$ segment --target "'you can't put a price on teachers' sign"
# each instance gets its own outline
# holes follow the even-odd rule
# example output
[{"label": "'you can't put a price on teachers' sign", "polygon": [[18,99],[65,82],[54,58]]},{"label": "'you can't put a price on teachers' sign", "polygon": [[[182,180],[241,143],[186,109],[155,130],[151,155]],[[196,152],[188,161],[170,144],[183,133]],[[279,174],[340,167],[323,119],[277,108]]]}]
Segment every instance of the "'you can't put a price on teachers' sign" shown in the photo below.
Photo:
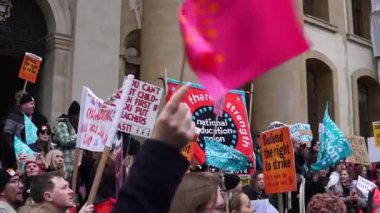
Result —
[{"label": "'you can't put a price on teachers' sign", "polygon": [[[124,132],[143,137],[150,137],[151,133],[153,129],[159,107],[161,97],[163,92],[162,88],[156,86],[145,82],[134,79],[125,104],[123,110],[118,130]],[[121,88],[116,93],[111,96],[107,101],[106,99],[106,104],[113,106],[116,106],[117,102],[121,97]]]},{"label": "'you can't put a price on teachers' sign", "polygon": [[268,194],[289,192],[297,190],[297,184],[296,180],[294,155],[292,142],[290,138],[290,131],[288,126],[282,127],[263,132],[260,136],[260,148],[262,152],[263,164],[264,171],[263,171],[265,182],[265,192]]}]

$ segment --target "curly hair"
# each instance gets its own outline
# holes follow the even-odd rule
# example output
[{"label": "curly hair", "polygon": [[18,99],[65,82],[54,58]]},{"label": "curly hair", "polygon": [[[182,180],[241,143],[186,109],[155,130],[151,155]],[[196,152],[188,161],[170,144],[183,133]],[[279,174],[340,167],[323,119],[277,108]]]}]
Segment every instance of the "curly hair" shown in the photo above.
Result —
[{"label": "curly hair", "polygon": [[321,193],[323,194],[318,194],[314,195],[308,204],[307,207],[307,213],[328,213],[332,212],[337,213],[345,213],[346,211],[346,206],[344,203],[344,201],[336,196],[326,193]]}]

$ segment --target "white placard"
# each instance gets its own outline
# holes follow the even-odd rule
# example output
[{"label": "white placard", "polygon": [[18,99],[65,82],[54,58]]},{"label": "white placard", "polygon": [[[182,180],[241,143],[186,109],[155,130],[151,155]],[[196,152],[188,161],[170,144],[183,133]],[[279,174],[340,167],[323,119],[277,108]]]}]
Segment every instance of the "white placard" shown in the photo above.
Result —
[{"label": "white placard", "polygon": [[376,187],[376,184],[375,184],[368,180],[360,176],[358,178],[357,188],[363,193],[366,198],[368,198],[369,191]]},{"label": "white placard", "polygon": [[375,141],[374,137],[369,137],[371,138],[367,138],[368,146],[369,158],[371,163],[373,163],[380,162],[380,147],[376,147],[375,142]]},{"label": "white placard", "polygon": [[[126,101],[124,107],[121,118],[118,130],[124,132],[143,137],[150,137],[154,126],[161,98],[163,91],[163,89],[154,85],[141,81],[134,79]],[[114,106],[120,98],[121,89],[120,89],[110,97],[105,103],[111,106]]]}]

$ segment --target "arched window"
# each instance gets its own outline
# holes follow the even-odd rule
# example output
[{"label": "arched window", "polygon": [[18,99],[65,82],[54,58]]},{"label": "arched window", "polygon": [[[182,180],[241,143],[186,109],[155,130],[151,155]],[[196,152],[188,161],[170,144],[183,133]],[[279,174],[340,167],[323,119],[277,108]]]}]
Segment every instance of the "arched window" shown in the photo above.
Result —
[{"label": "arched window", "polygon": [[353,33],[358,36],[368,39],[370,39],[370,21],[371,5],[371,1],[369,0],[351,0],[352,2],[352,11],[353,29]]},{"label": "arched window", "polygon": [[380,90],[378,82],[372,78],[367,76],[363,76],[358,79],[357,82],[358,97],[359,113],[358,111],[359,119],[360,135],[364,137],[369,137],[373,136],[372,122],[380,120],[380,106],[379,108],[380,100]]},{"label": "arched window", "polygon": [[309,15],[323,20],[328,22],[329,20],[329,13],[328,0],[303,0],[303,7],[304,13],[305,15]]},{"label": "arched window", "polygon": [[321,61],[317,59],[309,59],[306,61],[307,81],[307,85],[308,117],[308,121],[311,126],[314,138],[318,139],[318,130],[319,124],[322,122],[327,102],[329,105],[329,113],[332,119],[334,119],[334,100],[333,83],[332,72],[330,68],[326,64]]},{"label": "arched window", "polygon": [[368,89],[364,83],[359,81],[358,82],[358,93],[359,109],[359,113],[360,131],[360,135],[365,137],[369,137],[370,135],[370,129],[369,110],[369,93]]}]

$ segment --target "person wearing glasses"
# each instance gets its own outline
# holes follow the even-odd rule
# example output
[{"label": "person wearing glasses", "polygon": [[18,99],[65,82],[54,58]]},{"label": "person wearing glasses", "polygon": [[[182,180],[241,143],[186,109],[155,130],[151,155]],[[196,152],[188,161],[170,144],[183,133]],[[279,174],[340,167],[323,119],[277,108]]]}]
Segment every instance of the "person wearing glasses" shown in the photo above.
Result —
[{"label": "person wearing glasses", "polygon": [[51,141],[51,130],[48,124],[44,124],[40,126],[37,131],[38,139],[35,143],[29,145],[30,148],[35,152],[42,154],[42,156],[45,156],[49,151],[53,149],[53,147]]},{"label": "person wearing glasses", "polygon": [[5,213],[16,213],[15,208],[15,207],[18,203],[23,201],[23,189],[24,187],[22,182],[20,178],[17,174],[13,169],[0,169],[0,212]]}]

